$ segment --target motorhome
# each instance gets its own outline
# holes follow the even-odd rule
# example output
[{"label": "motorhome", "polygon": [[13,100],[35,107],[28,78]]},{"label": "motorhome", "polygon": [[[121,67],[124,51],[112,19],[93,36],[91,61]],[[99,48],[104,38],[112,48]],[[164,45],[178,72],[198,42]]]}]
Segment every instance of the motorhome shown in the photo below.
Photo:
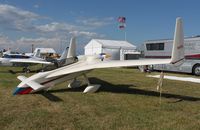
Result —
[{"label": "motorhome", "polygon": [[[191,73],[195,75],[200,75],[200,36],[195,36],[191,37],[188,37],[184,38],[185,55],[185,59],[184,63],[180,66],[177,67],[169,64],[161,65],[155,65],[151,66],[151,69],[156,70],[170,71],[187,73]],[[144,57],[147,58],[169,58],[171,57],[171,53],[173,40],[171,39],[163,39],[159,40],[148,40],[144,42]]]}]

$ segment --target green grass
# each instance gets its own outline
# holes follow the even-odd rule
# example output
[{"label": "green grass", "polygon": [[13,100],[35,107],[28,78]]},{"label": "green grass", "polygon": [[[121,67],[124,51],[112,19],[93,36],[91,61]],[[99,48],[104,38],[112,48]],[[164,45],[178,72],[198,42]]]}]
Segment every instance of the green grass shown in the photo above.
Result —
[{"label": "green grass", "polygon": [[[94,83],[100,83],[102,86],[97,93],[89,94],[83,94],[84,84],[81,88],[75,89],[70,89],[66,88],[67,82],[59,85],[55,87],[47,93],[12,96],[12,93],[17,85],[21,82],[16,79],[17,75],[6,73],[7,68],[0,68],[0,126],[1,130],[20,130],[35,129],[48,130],[55,129],[59,130],[66,129],[86,129],[84,130],[93,129],[117,129],[121,130],[144,129],[144,130],[149,129],[158,130],[162,129],[167,130],[175,129],[182,130],[200,130],[200,85],[195,83],[176,81],[168,80],[164,80],[162,103],[159,105],[159,94],[156,90],[156,86],[158,79],[152,78],[147,78],[144,73],[139,73],[139,71],[135,69],[124,69],[120,68],[116,69],[98,69],[89,73],[90,81]],[[191,75],[183,75],[187,77]],[[30,76],[31,74],[25,75]]]}]

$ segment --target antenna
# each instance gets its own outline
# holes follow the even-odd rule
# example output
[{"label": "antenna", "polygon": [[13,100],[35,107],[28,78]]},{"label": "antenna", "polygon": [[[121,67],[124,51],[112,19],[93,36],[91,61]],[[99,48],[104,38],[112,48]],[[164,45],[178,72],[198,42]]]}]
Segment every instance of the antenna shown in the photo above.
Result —
[{"label": "antenna", "polygon": [[34,44],[32,44],[31,51],[33,54],[34,50]]}]

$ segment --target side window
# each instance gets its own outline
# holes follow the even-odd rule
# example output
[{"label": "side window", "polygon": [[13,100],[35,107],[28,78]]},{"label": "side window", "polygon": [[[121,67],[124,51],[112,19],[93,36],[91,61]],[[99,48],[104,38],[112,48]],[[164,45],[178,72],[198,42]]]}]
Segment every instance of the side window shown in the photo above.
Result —
[{"label": "side window", "polygon": [[10,56],[6,54],[2,57],[5,58],[10,58]]},{"label": "side window", "polygon": [[21,57],[21,58],[28,59],[30,57],[28,56],[24,56],[26,55],[22,56]]},{"label": "side window", "polygon": [[146,45],[146,49],[149,50],[164,50],[164,43],[147,43]]}]

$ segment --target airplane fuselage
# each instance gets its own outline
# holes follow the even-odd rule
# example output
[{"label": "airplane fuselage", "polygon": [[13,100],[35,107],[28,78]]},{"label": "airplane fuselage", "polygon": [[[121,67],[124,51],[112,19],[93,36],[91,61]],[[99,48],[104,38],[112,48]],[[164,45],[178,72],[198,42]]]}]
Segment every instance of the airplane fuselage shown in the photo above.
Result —
[{"label": "airplane fuselage", "polygon": [[18,54],[9,54],[9,55],[7,54],[5,55],[4,56],[0,58],[0,66],[16,67],[25,67],[33,65],[34,64],[28,63],[23,63],[11,62],[12,60],[21,59],[31,59],[35,60],[44,61],[46,60],[40,58],[27,56],[26,55]]},{"label": "airplane fuselage", "polygon": [[[68,81],[76,78],[77,77],[82,76],[82,75],[87,73],[90,71],[85,71],[77,72],[72,74],[59,76],[58,77],[50,78],[45,78],[52,73],[53,73],[57,70],[51,70],[53,71],[41,72],[36,74],[24,80],[22,80],[22,82],[16,87],[19,88],[24,88],[24,92],[25,91],[28,93],[24,93],[22,94],[32,93],[42,90],[46,90],[56,85],[65,81]],[[40,88],[35,90],[30,88],[30,87],[27,83],[31,81],[33,81],[38,83],[39,84],[43,86],[44,87],[40,87]],[[74,64],[78,64],[81,62],[79,61],[76,63]],[[28,91],[25,90],[30,90]]]}]

